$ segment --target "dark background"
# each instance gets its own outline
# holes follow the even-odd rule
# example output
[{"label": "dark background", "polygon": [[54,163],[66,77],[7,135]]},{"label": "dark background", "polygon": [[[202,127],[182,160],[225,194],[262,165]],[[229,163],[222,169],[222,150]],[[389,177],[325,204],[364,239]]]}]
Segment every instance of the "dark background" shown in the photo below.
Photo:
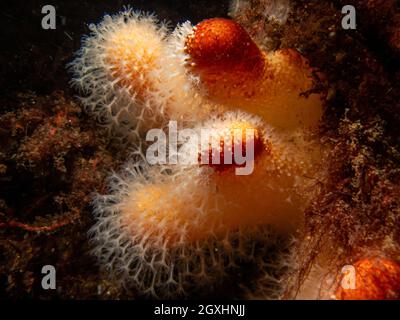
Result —
[{"label": "dark background", "polygon": [[[104,14],[114,14],[126,6],[130,6],[136,10],[156,12],[160,20],[172,21],[172,25],[190,20],[195,23],[210,17],[226,17],[228,9],[229,1],[225,0],[220,1],[204,0],[196,1],[174,0],[155,0],[122,1],[118,0],[102,1],[58,1],[41,1],[5,0],[0,3],[0,38],[3,42],[0,58],[1,71],[0,76],[0,85],[3,94],[11,95],[16,90],[35,90],[38,94],[49,93],[58,88],[66,86],[69,80],[65,70],[65,64],[71,60],[72,53],[78,49],[82,35],[88,33],[88,24],[99,22]],[[57,30],[42,30],[41,25],[42,15],[41,8],[47,4],[55,5],[57,17]]]}]

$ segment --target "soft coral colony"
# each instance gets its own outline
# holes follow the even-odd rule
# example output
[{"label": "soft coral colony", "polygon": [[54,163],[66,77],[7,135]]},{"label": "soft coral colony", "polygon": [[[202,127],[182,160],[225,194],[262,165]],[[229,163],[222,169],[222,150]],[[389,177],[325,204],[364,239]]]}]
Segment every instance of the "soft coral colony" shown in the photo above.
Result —
[{"label": "soft coral colony", "polygon": [[[160,297],[179,297],[193,293],[217,291],[219,287],[236,287],[235,292],[250,297],[279,298],[285,290],[285,277],[295,269],[290,244],[301,232],[304,211],[326,175],[323,164],[326,146],[321,144],[317,133],[323,110],[323,94],[302,95],[313,87],[313,72],[305,59],[294,49],[283,49],[273,52],[263,52],[243,28],[233,20],[219,18],[206,20],[193,27],[188,21],[172,32],[153,16],[127,9],[113,16],[107,16],[97,25],[90,25],[92,33],[83,40],[82,47],[70,65],[73,75],[73,83],[82,93],[83,105],[119,139],[120,147],[133,147],[134,153],[120,174],[113,174],[109,180],[109,194],[97,196],[94,201],[96,221],[90,232],[95,254],[101,264],[117,282],[140,293]],[[180,128],[199,131],[203,128],[213,129],[219,141],[231,141],[234,150],[233,130],[254,129],[254,171],[248,176],[235,175],[235,165],[186,165],[182,164],[148,165],[144,155],[148,146],[144,136],[151,128],[165,128],[170,120],[177,121]],[[183,142],[180,151],[194,148],[189,142]]]}]

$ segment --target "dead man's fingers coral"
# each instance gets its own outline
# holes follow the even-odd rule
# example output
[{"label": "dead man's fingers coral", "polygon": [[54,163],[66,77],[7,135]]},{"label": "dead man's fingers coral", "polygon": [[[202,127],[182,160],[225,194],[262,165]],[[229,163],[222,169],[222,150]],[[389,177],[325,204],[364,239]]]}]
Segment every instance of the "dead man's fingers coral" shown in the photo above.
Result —
[{"label": "dead man's fingers coral", "polygon": [[269,124],[283,130],[300,128],[314,130],[319,126],[319,122],[322,115],[322,97],[318,94],[312,94],[306,97],[301,94],[313,88],[312,70],[308,65],[307,61],[294,49],[284,49],[273,52],[263,52],[240,25],[236,21],[220,18],[216,18],[203,21],[193,28],[193,32],[188,35],[186,42],[186,51],[189,57],[188,66],[192,73],[200,77],[201,83],[205,89],[208,97],[219,103],[237,107],[260,116]]},{"label": "dead man's fingers coral", "polygon": [[[207,284],[215,284],[220,277],[239,260],[258,264],[259,257],[255,257],[253,247],[256,242],[264,248],[274,245],[274,232],[293,234],[302,220],[302,208],[308,200],[308,195],[303,190],[314,170],[317,157],[303,144],[299,146],[276,133],[259,118],[240,112],[230,112],[214,117],[202,124],[215,144],[207,140],[201,141],[190,140],[183,144],[179,150],[180,160],[185,161],[187,156],[197,159],[194,164],[158,166],[148,166],[145,173],[137,169],[139,164],[128,164],[125,174],[111,181],[111,195],[99,196],[95,201],[97,222],[91,232],[95,247],[94,251],[102,264],[110,269],[112,275],[122,282],[133,285],[143,293],[161,296],[178,296],[190,287],[199,288]],[[254,147],[253,158],[249,159],[255,170],[248,175],[235,175],[236,170],[244,165],[233,159],[230,164],[226,162],[228,157],[249,144]],[[210,160],[210,154],[221,154],[220,163],[203,163],[204,158]],[[240,138],[246,137],[243,142],[233,136],[238,129]],[[261,274],[267,272],[261,264],[257,268]],[[247,130],[253,131],[253,136],[247,136]],[[199,133],[200,126],[193,130]],[[216,144],[218,150],[212,150]]]},{"label": "dead man's fingers coral", "polygon": [[[276,234],[292,237],[302,223],[303,213],[313,194],[314,186],[324,171],[320,169],[322,150],[312,131],[318,127],[322,111],[320,95],[301,97],[301,93],[312,87],[311,70],[304,59],[293,50],[264,53],[239,24],[225,19],[207,20],[194,27],[188,22],[177,27],[172,33],[152,16],[127,10],[113,16],[107,16],[97,25],[91,25],[92,34],[85,38],[81,49],[70,66],[74,75],[73,82],[82,92],[84,106],[113,131],[115,135],[139,148],[138,156],[144,157],[144,150],[149,141],[143,137],[151,128],[165,128],[169,121],[179,121],[179,127],[189,130],[201,139],[181,139],[177,153],[178,164],[130,159],[123,173],[110,177],[108,195],[97,196],[94,202],[96,221],[90,232],[94,253],[116,281],[129,288],[134,287],[139,293],[163,297],[184,296],[187,291],[214,288],[230,272],[244,263],[253,265],[265,284],[276,278],[282,268],[281,258],[274,264],[263,262],[272,252],[280,252]],[[156,151],[158,155],[171,150],[169,144]],[[277,297],[278,281],[268,291]],[[275,264],[273,275],[269,275],[271,265]]]},{"label": "dead man's fingers coral", "polygon": [[[199,168],[187,171],[185,175],[161,174],[158,167],[151,167],[146,174],[149,178],[142,175],[133,164],[128,164],[124,173],[113,178],[110,185],[113,190],[110,195],[98,196],[95,201],[96,224],[91,228],[90,233],[94,247],[93,252],[98,258],[100,263],[115,281],[140,294],[163,298],[182,297],[189,293],[209,293],[222,282],[227,280],[226,275],[236,271],[239,263],[256,264],[264,274],[268,272],[259,261],[269,255],[269,248],[276,245],[277,237],[267,226],[249,227],[243,226],[237,230],[217,225],[219,212],[216,202],[212,203],[209,198],[212,194],[205,186],[201,180]],[[254,243],[259,243],[257,252],[254,249]]]}]

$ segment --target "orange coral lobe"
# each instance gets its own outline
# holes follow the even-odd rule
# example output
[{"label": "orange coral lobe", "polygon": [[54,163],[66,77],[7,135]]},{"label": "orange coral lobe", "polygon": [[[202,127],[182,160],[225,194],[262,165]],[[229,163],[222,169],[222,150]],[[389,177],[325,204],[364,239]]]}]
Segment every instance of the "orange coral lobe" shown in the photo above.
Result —
[{"label": "orange coral lobe", "polygon": [[313,88],[313,71],[300,53],[293,49],[283,49],[273,52],[263,52],[251,38],[244,28],[232,20],[218,18],[206,20],[197,25],[186,39],[185,48],[188,57],[190,72],[199,77],[201,85],[205,88],[206,95],[210,100],[221,104],[233,106],[240,109],[257,115],[272,126],[285,130],[302,127],[308,130],[314,130],[318,128],[322,112],[322,97],[318,94],[312,94],[306,97],[300,94]]},{"label": "orange coral lobe", "polygon": [[217,18],[202,21],[196,26],[193,33],[188,38],[186,42],[187,53],[190,55],[191,61],[197,69],[205,76],[210,75],[221,76],[221,73],[228,73],[236,76],[245,75],[249,77],[257,78],[263,69],[263,56],[259,49],[244,29],[237,23],[229,19]]},{"label": "orange coral lobe", "polygon": [[356,274],[355,289],[345,289],[341,287],[336,291],[336,298],[342,300],[387,300],[400,299],[400,264],[394,261],[387,259],[376,258],[360,260],[354,265]]}]

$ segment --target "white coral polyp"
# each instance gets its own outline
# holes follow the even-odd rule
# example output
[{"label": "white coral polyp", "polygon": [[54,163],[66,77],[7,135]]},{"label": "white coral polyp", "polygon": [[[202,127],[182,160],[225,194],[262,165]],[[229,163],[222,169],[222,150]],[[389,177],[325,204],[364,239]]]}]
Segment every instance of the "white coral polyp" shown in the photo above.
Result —
[{"label": "white coral polyp", "polygon": [[[234,230],[226,230],[226,234],[214,234],[213,225],[207,225],[208,232],[197,239],[190,239],[188,233],[205,223],[210,210],[208,197],[215,195],[207,189],[200,189],[205,186],[200,174],[203,169],[193,168],[185,172],[164,174],[154,166],[144,175],[138,164],[130,163],[121,175],[114,175],[110,180],[111,195],[96,196],[95,205],[96,224],[90,230],[91,239],[94,245],[93,253],[98,257],[100,263],[116,281],[130,290],[135,289],[142,294],[162,298],[172,298],[183,297],[189,292],[208,291],[218,283],[224,280],[229,272],[237,271],[240,263],[254,264],[261,275],[269,277],[279,291],[278,281],[269,273],[271,268],[263,268],[263,257],[267,257],[271,247],[277,243],[277,237],[268,226],[245,227]],[[154,198],[151,208],[140,208],[136,195],[140,194],[142,189],[154,185],[161,185],[173,182],[174,188],[167,188],[169,193],[158,199]],[[271,297],[278,295],[275,290]],[[214,214],[219,214],[216,206]],[[183,175],[188,179],[184,182]]]},{"label": "white coral polyp", "polygon": [[88,112],[92,114],[103,124],[112,129],[113,134],[131,142],[140,144],[140,140],[145,132],[152,127],[162,127],[168,119],[189,121],[197,121],[202,114],[206,114],[207,105],[203,105],[203,101],[191,84],[184,68],[185,58],[183,50],[185,36],[191,29],[190,23],[185,23],[169,38],[167,26],[152,15],[136,12],[129,9],[112,16],[106,15],[98,25],[90,24],[91,34],[83,39],[81,48],[76,54],[76,59],[68,65],[73,74],[72,84],[80,90],[83,96],[81,99]]}]

